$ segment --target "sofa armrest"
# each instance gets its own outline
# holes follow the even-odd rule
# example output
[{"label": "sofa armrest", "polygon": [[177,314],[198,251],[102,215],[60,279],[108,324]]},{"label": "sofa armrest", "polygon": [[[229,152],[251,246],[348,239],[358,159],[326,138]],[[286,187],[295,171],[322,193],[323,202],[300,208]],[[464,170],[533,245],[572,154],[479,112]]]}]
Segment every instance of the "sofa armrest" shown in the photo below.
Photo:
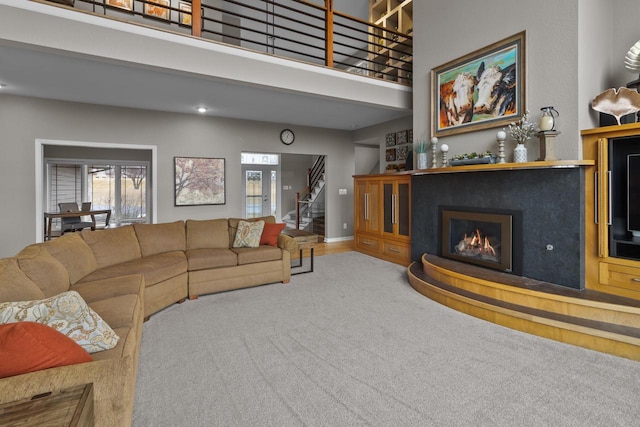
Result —
[{"label": "sofa armrest", "polygon": [[287,251],[291,254],[297,253],[298,249],[298,244],[296,240],[292,237],[281,233],[278,237],[278,247]]}]

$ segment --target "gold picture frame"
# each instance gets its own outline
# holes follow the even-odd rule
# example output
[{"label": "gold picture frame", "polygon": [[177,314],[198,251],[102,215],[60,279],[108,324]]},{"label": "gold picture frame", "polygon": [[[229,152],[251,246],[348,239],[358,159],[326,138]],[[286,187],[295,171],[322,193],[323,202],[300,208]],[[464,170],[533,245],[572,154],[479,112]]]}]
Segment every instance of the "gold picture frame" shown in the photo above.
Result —
[{"label": "gold picture frame", "polygon": [[144,15],[153,18],[163,20],[170,20],[170,0],[146,0],[144,7]]},{"label": "gold picture frame", "polygon": [[133,0],[105,0],[105,5],[107,6],[132,12],[133,10]]},{"label": "gold picture frame", "polygon": [[432,117],[431,121],[432,135],[437,137],[502,126],[518,120],[523,115],[525,108],[525,75],[526,71],[525,56],[525,31],[516,34],[435,68],[431,72],[431,105]]},{"label": "gold picture frame", "polygon": [[184,2],[180,1],[178,5],[179,11],[180,9],[179,16],[179,24],[185,26],[192,27],[192,7],[191,3]]}]

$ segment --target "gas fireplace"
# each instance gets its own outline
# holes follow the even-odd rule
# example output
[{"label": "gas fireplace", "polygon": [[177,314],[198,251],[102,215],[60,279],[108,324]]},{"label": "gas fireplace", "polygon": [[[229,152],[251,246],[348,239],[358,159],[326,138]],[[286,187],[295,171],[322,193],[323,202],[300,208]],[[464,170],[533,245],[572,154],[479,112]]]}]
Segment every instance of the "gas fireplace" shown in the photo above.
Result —
[{"label": "gas fireplace", "polygon": [[522,215],[520,211],[504,210],[474,209],[459,207],[440,207],[441,233],[441,256],[502,271],[522,275]]}]

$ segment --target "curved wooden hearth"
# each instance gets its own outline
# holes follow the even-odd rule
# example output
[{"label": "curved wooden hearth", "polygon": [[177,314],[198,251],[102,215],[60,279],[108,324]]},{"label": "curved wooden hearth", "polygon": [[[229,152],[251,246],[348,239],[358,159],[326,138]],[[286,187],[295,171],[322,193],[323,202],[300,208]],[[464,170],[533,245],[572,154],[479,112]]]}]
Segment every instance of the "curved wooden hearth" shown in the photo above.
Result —
[{"label": "curved wooden hearth", "polygon": [[587,290],[581,291],[491,270],[425,254],[422,258],[422,264],[415,262],[408,267],[409,282],[415,290],[435,301],[464,313],[514,329],[563,342],[640,361],[640,301]]}]

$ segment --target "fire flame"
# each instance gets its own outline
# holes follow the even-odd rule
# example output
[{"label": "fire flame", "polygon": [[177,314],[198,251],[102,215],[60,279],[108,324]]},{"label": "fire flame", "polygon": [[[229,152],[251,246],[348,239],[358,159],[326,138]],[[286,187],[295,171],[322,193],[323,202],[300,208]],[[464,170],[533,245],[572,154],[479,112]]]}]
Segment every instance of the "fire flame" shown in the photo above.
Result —
[{"label": "fire flame", "polygon": [[478,252],[496,256],[496,252],[490,243],[488,237],[482,237],[480,230],[476,229],[472,236],[468,236],[465,234],[464,238],[460,243],[458,249],[461,251],[480,251]]}]

